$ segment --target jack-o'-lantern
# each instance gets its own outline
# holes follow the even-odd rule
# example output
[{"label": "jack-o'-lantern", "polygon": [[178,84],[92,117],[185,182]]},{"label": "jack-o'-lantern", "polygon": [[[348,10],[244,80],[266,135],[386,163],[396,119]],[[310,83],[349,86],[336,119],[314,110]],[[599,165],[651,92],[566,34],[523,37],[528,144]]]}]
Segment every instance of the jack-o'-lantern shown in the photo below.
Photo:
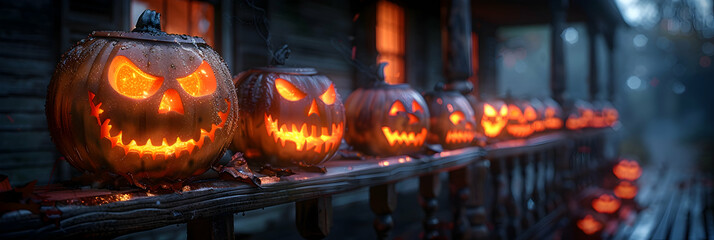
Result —
[{"label": "jack-o'-lantern", "polygon": [[424,144],[429,129],[429,111],[422,96],[406,84],[390,85],[385,82],[381,72],[375,82],[366,87],[355,90],[345,101],[347,128],[344,139],[357,150],[373,155],[388,156],[408,154],[420,151]]},{"label": "jack-o'-lantern", "polygon": [[546,107],[544,103],[540,100],[536,98],[532,98],[529,103],[531,107],[535,110],[537,118],[532,122],[531,127],[532,128],[534,133],[542,132],[546,130],[547,129],[545,125],[545,117]]},{"label": "jack-o'-lantern", "polygon": [[609,194],[603,194],[599,196],[599,197],[592,200],[592,206],[594,210],[601,213],[605,213],[610,214],[616,212],[619,208],[621,204],[620,200]]},{"label": "jack-o'-lantern", "polygon": [[437,86],[434,91],[424,93],[424,98],[426,101],[430,114],[430,127],[427,142],[434,144],[440,144],[446,149],[455,149],[465,147],[471,145],[477,135],[477,128],[473,109],[466,98],[460,92],[450,91],[444,91],[441,86]]},{"label": "jack-o'-lantern", "polygon": [[638,179],[642,174],[642,170],[640,166],[637,161],[624,159],[617,163],[613,168],[613,172],[618,179],[630,181],[634,181]]},{"label": "jack-o'-lantern", "polygon": [[563,124],[562,116],[563,112],[559,104],[554,100],[550,98],[546,98],[542,101],[545,106],[544,119],[544,124],[548,130],[557,130],[562,128]]},{"label": "jack-o'-lantern", "polygon": [[237,102],[228,68],[219,55],[199,37],[161,33],[158,13],[148,10],[141,15],[133,32],[95,32],[64,54],[58,65],[49,87],[46,109],[50,133],[59,150],[73,166],[83,170],[97,173],[106,172],[121,175],[138,186],[147,187],[173,185],[205,171],[222,156],[231,139],[236,119]]},{"label": "jack-o'-lantern", "polygon": [[566,128],[572,130],[576,130],[585,128],[589,127],[592,120],[594,116],[594,109],[592,105],[588,102],[581,100],[576,100],[570,104],[569,110],[569,114],[566,120]]},{"label": "jack-o'-lantern", "polygon": [[502,131],[506,125],[508,120],[508,107],[504,101],[500,100],[490,100],[483,102],[479,103],[475,109],[476,113],[476,119],[480,126],[479,130],[481,130],[484,134],[486,136],[490,138],[495,138],[501,135]]},{"label": "jack-o'-lantern", "polygon": [[633,184],[629,181],[621,181],[614,189],[614,193],[618,198],[625,199],[632,199],[636,196],[638,191],[638,187]]},{"label": "jack-o'-lantern", "polygon": [[517,138],[523,138],[531,135],[534,131],[532,127],[533,123],[537,118],[537,114],[534,108],[530,105],[528,101],[518,100],[512,100],[508,105],[508,122],[506,126],[506,132],[510,135]]},{"label": "jack-o'-lantern", "polygon": [[344,107],[332,81],[311,68],[298,68],[269,67],[253,69],[240,73],[234,80],[240,106],[238,130],[230,149],[244,152],[249,164],[256,166],[268,164],[279,167],[308,166],[318,165],[328,160],[334,155],[342,141],[345,125],[345,112]]},{"label": "jack-o'-lantern", "polygon": [[606,101],[597,101],[593,103],[594,107],[594,115],[592,120],[590,126],[594,128],[601,128],[608,127],[612,126],[618,121],[619,115],[617,111],[612,104]]},{"label": "jack-o'-lantern", "polygon": [[590,213],[583,218],[577,221],[577,225],[580,230],[587,235],[591,235],[599,231],[603,228],[603,224],[599,221],[594,218]]}]

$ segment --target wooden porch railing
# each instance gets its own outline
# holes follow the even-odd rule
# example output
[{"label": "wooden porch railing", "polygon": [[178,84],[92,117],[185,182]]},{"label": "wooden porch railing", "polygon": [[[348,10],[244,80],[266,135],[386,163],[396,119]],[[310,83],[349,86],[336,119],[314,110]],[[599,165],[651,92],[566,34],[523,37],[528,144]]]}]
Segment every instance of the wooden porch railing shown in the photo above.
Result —
[{"label": "wooden porch railing", "polygon": [[[419,178],[419,192],[424,201],[424,238],[434,238],[445,235],[455,239],[482,239],[492,237],[499,239],[542,237],[565,212],[565,200],[573,195],[575,190],[594,182],[597,172],[597,165],[602,162],[601,154],[592,150],[601,151],[601,138],[613,131],[608,129],[571,132],[554,132],[522,140],[511,140],[490,145],[485,148],[473,147],[443,152],[418,159],[406,156],[365,160],[335,160],[326,164],[327,174],[301,172],[272,183],[265,183],[259,188],[235,181],[211,180],[191,184],[180,193],[153,195],[140,191],[108,192],[100,196],[114,202],[88,206],[79,201],[53,206],[43,206],[40,215],[22,211],[6,214],[0,218],[0,239],[100,237],[114,237],[128,233],[152,229],[173,224],[188,223],[188,237],[203,239],[209,236],[219,239],[233,239],[233,214],[239,212],[292,202],[296,203],[296,222],[301,235],[309,239],[327,237],[332,222],[331,195],[369,187],[370,206],[375,215],[375,230],[379,238],[388,238],[391,228],[404,220],[392,218],[391,214],[396,207],[395,183],[408,178]],[[453,201],[449,206],[439,206],[436,199],[443,184],[438,177],[439,172],[449,172],[449,183]],[[453,215],[452,219],[438,219],[434,213],[440,208],[451,208]],[[439,222],[453,222],[451,234],[438,229]],[[53,192],[43,192],[43,196],[51,196]]]}]

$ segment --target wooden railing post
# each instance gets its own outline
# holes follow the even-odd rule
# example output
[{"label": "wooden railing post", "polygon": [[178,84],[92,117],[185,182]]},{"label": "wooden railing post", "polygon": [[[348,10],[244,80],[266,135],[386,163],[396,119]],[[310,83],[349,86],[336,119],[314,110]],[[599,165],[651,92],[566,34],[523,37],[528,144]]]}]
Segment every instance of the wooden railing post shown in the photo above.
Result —
[{"label": "wooden railing post", "polygon": [[470,231],[468,219],[466,217],[465,210],[467,202],[472,201],[473,197],[470,190],[472,176],[473,174],[472,170],[469,165],[468,166],[449,172],[450,194],[452,203],[451,205],[453,216],[453,228],[451,238],[454,239],[470,239]]},{"label": "wooden railing post", "polygon": [[386,184],[370,187],[370,208],[376,216],[373,225],[378,239],[388,239],[391,230],[394,226],[394,222],[392,216],[392,212],[396,209],[397,203],[397,195],[394,182]]},{"label": "wooden railing post", "polygon": [[487,211],[485,207],[485,199],[487,195],[486,191],[490,165],[490,161],[486,160],[482,160],[477,163],[472,165],[473,170],[471,171],[472,175],[471,195],[473,200],[467,202],[465,213],[470,225],[470,229],[471,239],[487,239],[489,235],[488,227],[486,226],[487,218]]},{"label": "wooden railing post", "polygon": [[520,201],[520,206],[522,210],[521,215],[521,220],[520,224],[522,229],[526,229],[531,226],[535,223],[535,217],[533,213],[535,208],[534,205],[535,203],[533,197],[534,192],[536,187],[535,182],[535,173],[533,170],[534,161],[533,158],[533,154],[530,153],[520,157],[520,174],[522,178],[522,184]]},{"label": "wooden railing post", "polygon": [[436,215],[438,208],[438,202],[437,197],[440,191],[440,181],[438,173],[433,173],[419,177],[420,188],[420,194],[423,200],[423,206],[422,206],[425,216],[423,223],[424,231],[424,235],[423,239],[436,239],[440,238],[440,234],[438,230],[439,221]]},{"label": "wooden railing post", "polygon": [[507,239],[508,218],[509,216],[506,203],[508,200],[509,188],[508,179],[505,172],[506,172],[505,159],[492,159],[492,164],[491,173],[494,190],[493,198],[494,198],[491,208],[492,218],[492,222],[494,226],[494,239]]},{"label": "wooden railing post", "polygon": [[326,237],[329,233],[332,223],[332,196],[324,196],[317,198],[295,202],[296,214],[296,222],[297,228],[301,236],[307,239],[321,239]]},{"label": "wooden railing post", "polygon": [[547,179],[547,171],[546,167],[547,151],[538,151],[535,155],[535,162],[534,166],[535,178],[535,185],[533,193],[532,198],[535,203],[535,207],[534,214],[537,219],[545,217],[547,205],[545,187]]},{"label": "wooden railing post", "polygon": [[223,240],[234,239],[234,222],[233,213],[218,215],[189,221],[187,225],[187,239],[192,240]]},{"label": "wooden railing post", "polygon": [[517,157],[509,157],[505,158],[506,174],[508,184],[505,204],[507,205],[508,213],[508,218],[509,216],[507,227],[508,238],[512,239],[516,237],[518,232],[521,230],[520,225],[520,221],[521,211],[520,204],[517,203],[514,195],[513,188],[515,184],[514,178],[515,174],[515,167],[517,163]]}]

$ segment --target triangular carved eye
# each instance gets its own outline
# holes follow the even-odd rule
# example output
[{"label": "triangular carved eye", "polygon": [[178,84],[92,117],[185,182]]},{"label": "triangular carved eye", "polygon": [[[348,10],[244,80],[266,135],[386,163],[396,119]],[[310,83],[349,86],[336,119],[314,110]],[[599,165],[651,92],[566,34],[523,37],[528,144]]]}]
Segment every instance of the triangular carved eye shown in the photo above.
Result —
[{"label": "triangular carved eye", "polygon": [[334,103],[335,102],[336,94],[333,83],[332,85],[331,83],[329,87],[320,97],[320,98],[325,104],[330,105]]},{"label": "triangular carved eye", "polygon": [[450,114],[449,118],[451,122],[455,125],[458,125],[460,122],[465,120],[465,115],[463,112],[459,111],[456,111],[451,114]]},{"label": "triangular carved eye", "polygon": [[207,62],[203,61],[201,65],[194,72],[189,75],[185,77],[176,79],[184,90],[190,95],[196,97],[203,96],[211,94],[215,91],[216,87],[216,81],[213,70]]},{"label": "triangular carved eye", "polygon": [[405,107],[401,101],[398,100],[394,102],[390,109],[389,115],[391,116],[395,116],[400,112],[406,112],[406,111]]},{"label": "triangular carved eye", "polygon": [[497,115],[497,114],[494,108],[489,104],[484,104],[484,115],[488,117],[493,117]]},{"label": "triangular carved eye", "polygon": [[292,84],[286,80],[281,78],[277,78],[275,81],[275,86],[279,94],[285,99],[289,101],[298,101],[306,97],[306,94],[300,90]]},{"label": "triangular carved eye", "polygon": [[123,95],[135,99],[144,99],[154,94],[161,86],[163,82],[163,78],[151,75],[142,71],[130,60],[124,56],[116,56],[112,61],[109,67],[108,78],[110,84],[114,90]]},{"label": "triangular carved eye", "polygon": [[412,103],[412,113],[416,113],[418,111],[422,111],[423,113],[423,109],[421,105],[415,100],[413,100]]}]

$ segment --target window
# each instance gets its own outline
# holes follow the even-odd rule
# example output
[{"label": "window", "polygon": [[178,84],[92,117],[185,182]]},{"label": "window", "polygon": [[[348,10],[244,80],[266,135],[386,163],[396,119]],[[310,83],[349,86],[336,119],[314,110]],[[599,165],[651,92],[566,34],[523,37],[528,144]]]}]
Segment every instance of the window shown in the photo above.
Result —
[{"label": "window", "polygon": [[144,10],[149,9],[157,11],[161,14],[161,18],[162,30],[168,33],[177,34],[184,34],[202,37],[209,45],[213,46],[214,42],[214,28],[215,26],[214,7],[211,3],[194,0],[131,0],[130,23],[131,29],[133,29],[138,18]]},{"label": "window", "polygon": [[478,91],[479,83],[479,76],[478,78],[479,70],[479,58],[478,53],[479,55],[478,48],[479,48],[478,41],[478,35],[473,32],[471,34],[472,47],[471,56],[472,72],[472,76],[467,80],[470,81],[474,87],[474,91],[473,92],[477,94],[479,90]]},{"label": "window", "polygon": [[397,84],[406,82],[404,74],[405,70],[404,57],[405,50],[404,25],[404,12],[402,8],[394,3],[383,0],[378,2],[377,9],[376,40],[376,47],[379,54],[376,62],[389,62],[385,69],[385,81],[390,84]]}]

